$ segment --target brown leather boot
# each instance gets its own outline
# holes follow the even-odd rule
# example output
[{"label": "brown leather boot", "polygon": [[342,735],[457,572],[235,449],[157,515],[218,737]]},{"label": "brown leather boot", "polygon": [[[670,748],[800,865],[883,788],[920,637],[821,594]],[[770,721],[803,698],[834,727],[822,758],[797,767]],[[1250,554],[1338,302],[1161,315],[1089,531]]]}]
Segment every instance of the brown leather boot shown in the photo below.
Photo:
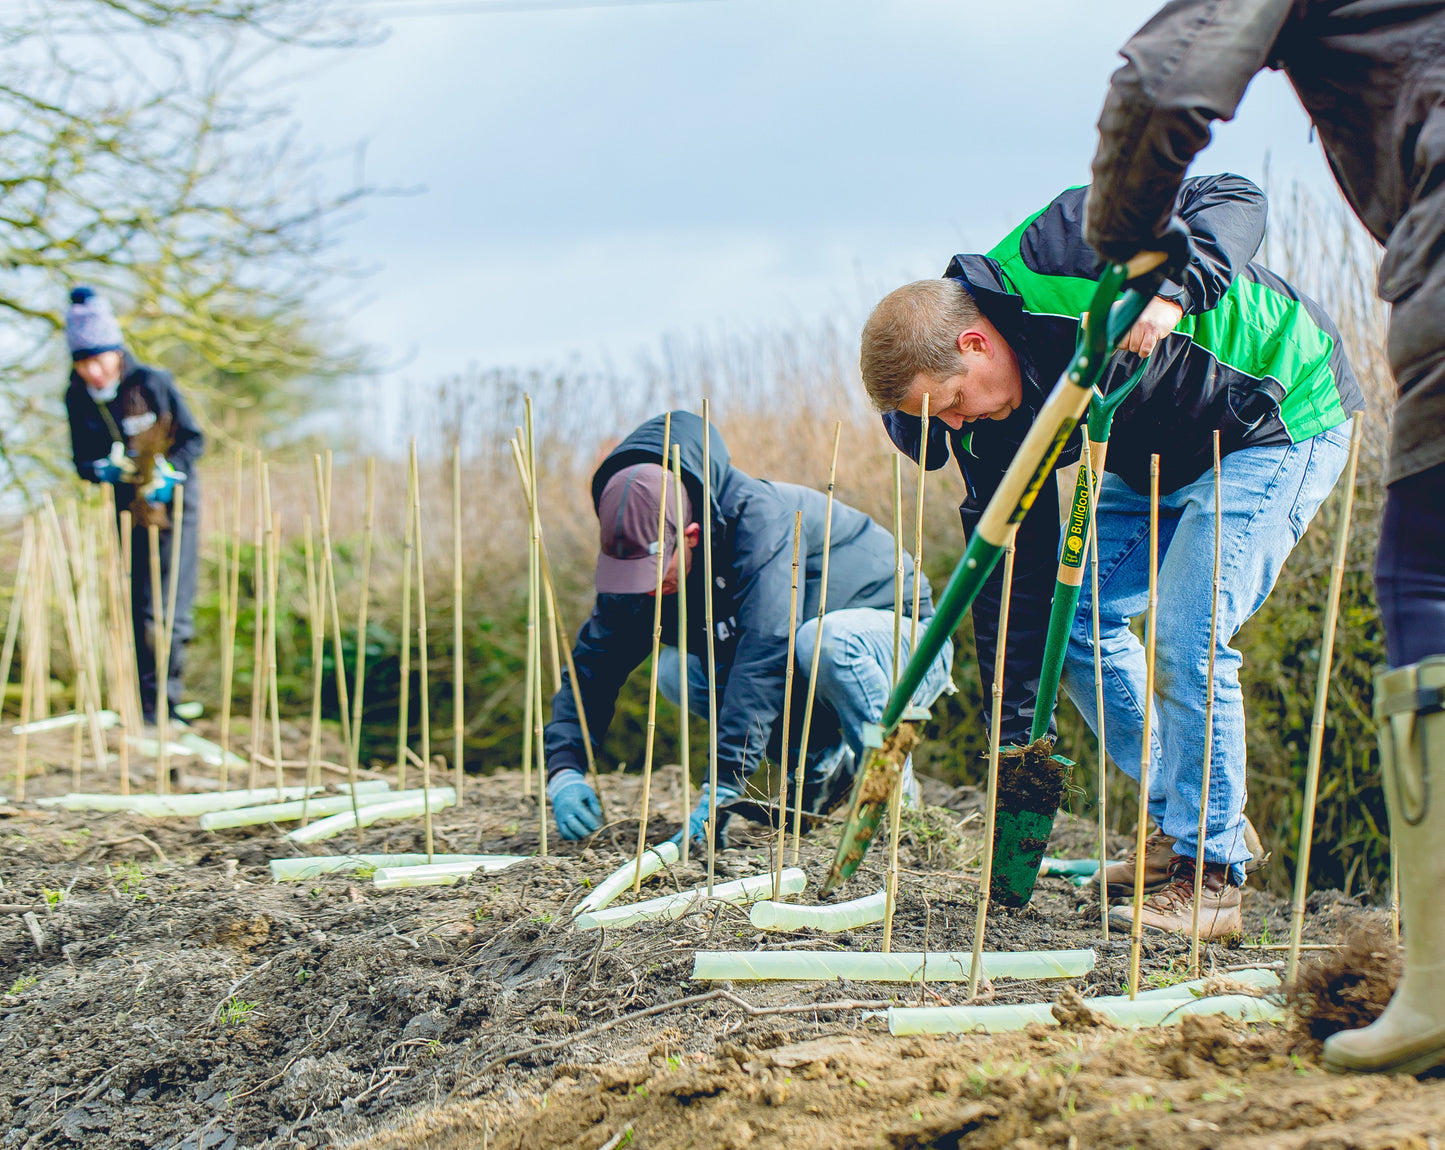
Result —
[{"label": "brown leather boot", "polygon": [[[1165,932],[1187,934],[1192,933],[1195,859],[1176,854],[1171,861],[1169,880],[1164,887],[1143,901],[1140,922],[1145,928]],[[1228,865],[1205,863],[1200,913],[1200,939],[1211,941],[1225,938],[1241,929],[1241,889],[1228,883]],[[1122,903],[1110,910],[1109,923],[1118,929],[1131,930],[1133,921],[1132,904]]]},{"label": "brown leather boot", "polygon": [[[1175,839],[1157,830],[1145,840],[1145,893],[1150,894],[1168,884],[1170,863],[1174,856],[1173,848]],[[1132,898],[1135,884],[1135,864],[1136,852],[1131,851],[1125,859],[1111,862],[1102,871],[1105,894],[1108,899]]]},{"label": "brown leather boot", "polygon": [[[1169,882],[1169,869],[1174,856],[1173,847],[1176,840],[1156,830],[1146,841],[1146,856],[1145,893],[1150,894],[1163,888]],[[1122,898],[1132,899],[1134,888],[1134,851],[1124,859],[1111,862],[1105,869],[1106,895],[1110,900]],[[1256,830],[1246,815],[1243,821],[1243,841],[1252,858],[1243,865],[1247,878],[1269,862],[1272,853],[1265,849]]]}]

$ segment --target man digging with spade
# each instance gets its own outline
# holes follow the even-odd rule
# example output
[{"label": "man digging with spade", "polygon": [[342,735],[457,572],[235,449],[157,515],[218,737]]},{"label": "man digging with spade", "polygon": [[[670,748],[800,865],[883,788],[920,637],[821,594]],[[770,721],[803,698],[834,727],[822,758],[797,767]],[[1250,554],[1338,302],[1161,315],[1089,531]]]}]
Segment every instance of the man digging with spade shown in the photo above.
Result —
[{"label": "man digging with spade", "polygon": [[[797,676],[809,675],[815,645],[827,496],[807,487],[752,478],[730,464],[729,452],[715,427],[709,443],[711,507],[703,514],[703,422],[690,412],[672,412],[670,441],[680,446],[686,522],[678,528],[672,479],[663,480],[664,415],[647,420],[608,455],[591,480],[600,534],[595,606],[572,651],[589,732],[596,745],[605,737],[622,683],[651,654],[658,550],[666,562],[659,682],[674,704],[679,699],[676,595],[687,594],[689,709],[707,718],[706,628],[702,597],[711,591],[715,631],[719,807],[742,794],[746,780],[765,755],[778,759],[789,633],[795,632]],[[829,573],[816,699],[833,720],[814,718],[815,753],[805,756],[804,809],[825,812],[846,796],[862,751],[862,726],[875,720],[891,688],[894,628],[894,542],[892,536],[863,513],[834,500]],[[565,839],[581,839],[599,830],[603,819],[597,797],[584,778],[585,748],[566,670],[544,734],[549,799],[558,831]],[[951,646],[945,645],[913,698],[924,707],[950,688]],[[798,616],[789,620],[794,521],[803,512]],[[686,829],[705,850],[710,794],[705,783]],[[704,522],[712,532],[714,588],[705,588],[699,545]],[[934,612],[926,579],[920,575],[920,622]],[[913,567],[905,554],[904,604],[912,604]],[[792,732],[798,732],[804,692],[795,688]],[[665,537],[658,544],[659,498],[666,501]],[[918,800],[911,769],[904,779],[905,793]],[[717,834],[721,840],[727,815],[719,814]],[[903,627],[903,657],[908,655],[908,626]]]},{"label": "man digging with spade", "polygon": [[[1144,924],[1161,931],[1190,932],[1200,805],[1210,613],[1209,578],[1214,550],[1212,431],[1221,431],[1224,574],[1216,664],[1212,770],[1200,936],[1218,939],[1238,929],[1245,870],[1262,852],[1245,816],[1245,713],[1238,678],[1240,656],[1227,644],[1267,597],[1287,557],[1342,471],[1348,456],[1347,420],[1363,401],[1334,325],[1320,306],[1253,261],[1265,229],[1266,197],[1248,180],[1227,174],[1184,181],[1173,210],[1189,233],[1191,256],[1179,282],[1166,282],[1130,332],[1099,386],[1105,396],[1143,372],[1116,414],[1098,497],[1099,586],[1107,752],[1137,780],[1143,734],[1144,652],[1128,621],[1144,612],[1148,593],[1149,456],[1161,456],[1157,724],[1151,736],[1150,814],[1157,828],[1146,846]],[[1038,411],[1047,387],[1069,364],[1101,260],[1082,238],[1085,187],[1067,190],[985,255],[956,255],[942,279],[905,285],[881,301],[863,329],[861,364],[864,383],[896,446],[919,459],[922,397],[930,397],[927,466],[939,469],[953,455],[969,488],[961,516],[971,532]],[[1029,742],[1059,550],[1059,525],[1053,500],[1039,500],[1019,525],[1003,693],[1002,740],[1021,745]],[[1095,720],[1090,589],[1084,585],[1065,657],[1063,685],[1092,726]],[[972,607],[985,696],[991,687],[1002,573],[996,569]],[[1132,855],[1100,874],[1106,898],[1132,894],[1136,862]],[[1120,907],[1111,916],[1128,926],[1133,916]],[[1077,433],[1063,459],[1079,458]]]}]

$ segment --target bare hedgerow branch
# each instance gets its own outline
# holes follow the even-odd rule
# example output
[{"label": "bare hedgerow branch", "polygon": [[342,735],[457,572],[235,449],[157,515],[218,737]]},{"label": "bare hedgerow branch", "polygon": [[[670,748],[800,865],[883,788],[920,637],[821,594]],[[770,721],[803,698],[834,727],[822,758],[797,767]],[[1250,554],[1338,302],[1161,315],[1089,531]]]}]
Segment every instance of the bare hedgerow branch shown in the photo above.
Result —
[{"label": "bare hedgerow branch", "polygon": [[112,297],[134,352],[175,371],[208,424],[249,430],[296,409],[318,384],[359,366],[360,354],[329,332],[316,299],[327,284],[353,271],[335,259],[332,239],[348,211],[374,191],[363,178],[336,192],[321,177],[322,154],[297,145],[287,104],[265,85],[282,52],[357,43],[365,31],[347,5],[334,0],[66,0],[0,16],[0,343],[0,483],[24,490],[63,470],[60,397],[66,360],[59,336],[69,287],[92,282]]}]

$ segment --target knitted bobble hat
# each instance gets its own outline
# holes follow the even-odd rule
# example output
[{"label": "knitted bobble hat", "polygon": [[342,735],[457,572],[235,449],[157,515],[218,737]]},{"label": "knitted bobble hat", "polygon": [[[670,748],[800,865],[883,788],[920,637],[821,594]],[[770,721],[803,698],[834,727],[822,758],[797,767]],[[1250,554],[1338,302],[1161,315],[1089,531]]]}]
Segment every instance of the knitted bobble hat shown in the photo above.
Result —
[{"label": "knitted bobble hat", "polygon": [[88,286],[79,286],[70,291],[71,303],[66,315],[65,328],[67,343],[74,361],[123,348],[123,336],[118,322],[108,302]]}]

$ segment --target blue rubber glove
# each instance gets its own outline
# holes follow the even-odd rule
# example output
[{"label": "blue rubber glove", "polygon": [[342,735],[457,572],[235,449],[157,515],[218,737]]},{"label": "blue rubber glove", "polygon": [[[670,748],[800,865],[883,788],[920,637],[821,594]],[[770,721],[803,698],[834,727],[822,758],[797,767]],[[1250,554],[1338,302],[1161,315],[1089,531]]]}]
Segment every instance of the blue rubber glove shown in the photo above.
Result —
[{"label": "blue rubber glove", "polygon": [[[688,819],[687,830],[696,849],[705,851],[707,847],[706,829],[709,815],[709,788],[706,783],[700,788],[698,804]],[[718,849],[727,849],[726,826],[731,816],[719,809],[716,839]],[[741,793],[739,789],[720,783],[717,789],[717,804],[719,808],[732,799],[740,797]],[[670,841],[680,846],[683,832],[679,831]]]},{"label": "blue rubber glove", "polygon": [[175,488],[186,481],[187,476],[170,465],[162,455],[155,456],[153,478],[141,491],[147,502],[168,504],[172,502]]},{"label": "blue rubber glove", "polygon": [[97,481],[114,484],[131,481],[135,474],[134,464],[125,454],[123,444],[116,443],[107,457],[92,461],[90,465]]},{"label": "blue rubber glove", "polygon": [[547,783],[547,797],[552,809],[555,826],[563,839],[573,841],[585,838],[597,832],[602,827],[602,812],[598,798],[586,781],[583,772],[570,768],[556,772]]}]

